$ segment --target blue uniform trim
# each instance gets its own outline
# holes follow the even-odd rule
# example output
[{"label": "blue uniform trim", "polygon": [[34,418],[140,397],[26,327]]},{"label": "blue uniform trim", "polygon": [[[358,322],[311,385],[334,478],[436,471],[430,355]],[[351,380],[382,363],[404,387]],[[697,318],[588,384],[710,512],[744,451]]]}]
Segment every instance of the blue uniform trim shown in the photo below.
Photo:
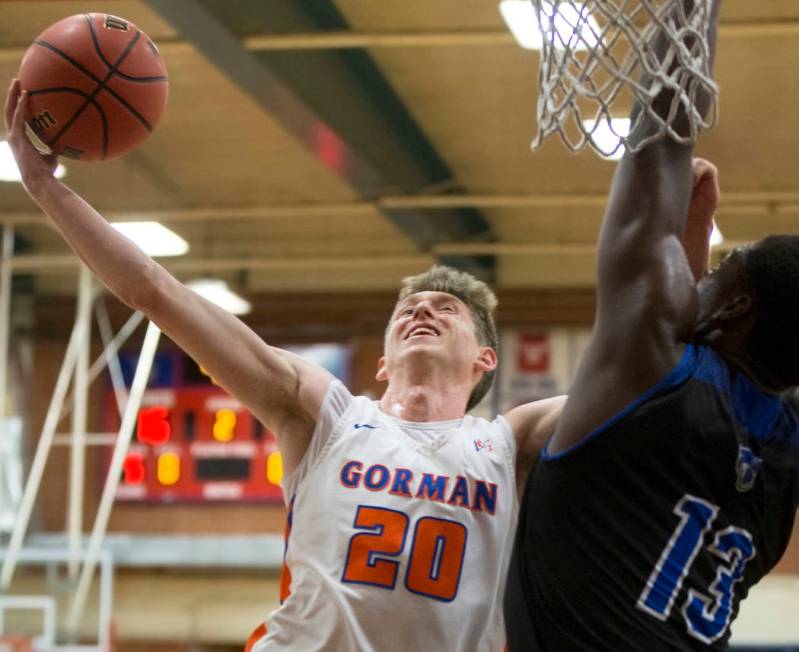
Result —
[{"label": "blue uniform trim", "polygon": [[700,363],[694,377],[698,380],[714,385],[723,395],[730,398],[735,419],[747,432],[750,436],[764,443],[784,443],[799,447],[799,422],[795,408],[778,396],[766,393],[759,389],[747,376],[728,367],[720,356],[711,347],[699,347]]},{"label": "blue uniform trim", "polygon": [[749,434],[758,439],[762,439],[772,432],[777,419],[783,410],[784,404],[778,397],[765,394],[760,390],[743,374],[733,372],[713,350],[707,347],[700,347],[700,362],[694,377],[698,380],[713,385],[724,395],[730,397],[736,420],[744,427]]},{"label": "blue uniform trim", "polygon": [[557,453],[549,453],[549,441],[541,452],[541,458],[545,460],[557,460],[580,448],[644,403],[656,394],[680,385],[693,375],[699,361],[699,349],[692,344],[688,344],[681,358],[672,370],[656,384],[619,412],[582,439],[581,441],[566,449]]},{"label": "blue uniform trim", "polygon": [[549,442],[542,451],[540,456],[545,460],[556,460],[581,447],[657,394],[676,387],[690,378],[712,385],[724,396],[729,398],[734,417],[751,436],[765,444],[783,443],[799,449],[799,415],[796,409],[778,396],[765,393],[743,374],[730,369],[720,356],[711,347],[689,344],[675,367],[659,382],[576,444],[553,455],[548,452]]}]

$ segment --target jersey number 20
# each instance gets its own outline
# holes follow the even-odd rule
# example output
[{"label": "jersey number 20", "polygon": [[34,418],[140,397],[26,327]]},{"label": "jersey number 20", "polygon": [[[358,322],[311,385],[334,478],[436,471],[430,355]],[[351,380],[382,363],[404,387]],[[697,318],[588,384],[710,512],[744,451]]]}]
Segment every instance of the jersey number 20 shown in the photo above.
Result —
[{"label": "jersey number 20", "polygon": [[[422,517],[416,521],[410,545],[405,584],[409,591],[441,601],[451,602],[456,596],[461,574],[468,531],[463,524],[451,520],[429,517]],[[353,527],[363,531],[353,535],[350,542],[342,578],[343,582],[371,585],[394,590],[398,573],[399,561],[391,560],[404,552],[409,526],[409,518],[404,512],[373,506],[359,505]]]},{"label": "jersey number 20", "polygon": [[[723,636],[729,625],[735,583],[742,579],[746,563],[755,555],[755,547],[750,533],[743,529],[731,526],[715,533],[713,543],[706,549],[718,559],[716,576],[709,589],[709,596],[690,588],[682,610],[689,634],[705,643],[711,643]],[[663,621],[668,618],[683,581],[718,513],[718,507],[695,496],[685,495],[677,504],[673,511],[681,519],[650,576],[637,604],[638,608]]]}]

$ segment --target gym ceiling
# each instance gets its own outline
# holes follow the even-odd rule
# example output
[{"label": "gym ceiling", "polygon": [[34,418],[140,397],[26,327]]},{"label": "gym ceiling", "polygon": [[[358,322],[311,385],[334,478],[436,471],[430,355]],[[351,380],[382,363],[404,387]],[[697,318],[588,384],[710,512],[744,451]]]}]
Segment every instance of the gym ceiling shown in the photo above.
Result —
[{"label": "gym ceiling", "polygon": [[[507,30],[494,0],[203,0],[49,1],[0,1],[0,75],[4,87],[15,74],[26,47],[47,25],[72,14],[103,11],[132,20],[158,43],[170,75],[170,100],[160,125],[143,147],[122,159],[92,164],[69,162],[66,181],[112,221],[155,219],[188,240],[188,255],[161,261],[182,279],[213,275],[227,280],[244,294],[316,291],[381,291],[395,288],[400,278],[440,261],[464,267],[506,290],[590,289],[595,281],[595,241],[614,165],[590,151],[572,155],[555,139],[534,153],[528,147],[536,128],[538,52],[521,49]],[[720,166],[723,198],[717,219],[725,239],[718,252],[773,232],[799,232],[799,67],[799,5],[793,0],[725,0],[722,13],[716,75],[721,88],[720,119],[714,130],[703,134],[695,151]],[[0,216],[15,225],[20,259],[35,279],[37,294],[74,294],[77,276],[67,249],[17,183],[0,183]]]}]

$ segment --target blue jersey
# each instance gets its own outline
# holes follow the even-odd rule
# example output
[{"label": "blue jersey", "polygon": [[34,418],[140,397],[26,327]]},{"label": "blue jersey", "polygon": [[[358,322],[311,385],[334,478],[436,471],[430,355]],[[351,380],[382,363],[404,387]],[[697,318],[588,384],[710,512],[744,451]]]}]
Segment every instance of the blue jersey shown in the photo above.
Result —
[{"label": "blue jersey", "polygon": [[711,348],[689,345],[677,366],[663,380],[573,448],[555,455],[544,452],[526,487],[505,601],[510,650],[567,652],[574,650],[640,651],[726,649],[732,621],[750,588],[772,569],[784,553],[790,537],[799,498],[799,412],[790,401],[761,392],[747,377],[731,368]]}]

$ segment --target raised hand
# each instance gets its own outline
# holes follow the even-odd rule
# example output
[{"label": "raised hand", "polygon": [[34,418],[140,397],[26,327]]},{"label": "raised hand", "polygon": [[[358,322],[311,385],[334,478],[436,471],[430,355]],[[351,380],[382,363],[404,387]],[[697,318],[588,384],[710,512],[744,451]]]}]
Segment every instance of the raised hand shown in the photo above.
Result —
[{"label": "raised hand", "polygon": [[720,197],[719,178],[718,170],[715,165],[706,159],[698,158],[692,158],[692,175],[693,179],[691,195],[687,218],[687,222],[710,225],[718,207]]},{"label": "raised hand", "polygon": [[682,243],[694,280],[698,281],[710,267],[710,240],[714,223],[714,218],[719,202],[720,194],[718,178],[718,170],[714,164],[702,158],[692,158],[692,188],[685,226],[682,237]]},{"label": "raised hand", "polygon": [[13,79],[6,96],[4,119],[8,143],[21,174],[23,182],[28,190],[38,181],[52,177],[58,164],[57,157],[53,155],[42,156],[31,143],[25,133],[25,121],[30,116],[29,97],[27,91],[21,91],[18,79]]}]

